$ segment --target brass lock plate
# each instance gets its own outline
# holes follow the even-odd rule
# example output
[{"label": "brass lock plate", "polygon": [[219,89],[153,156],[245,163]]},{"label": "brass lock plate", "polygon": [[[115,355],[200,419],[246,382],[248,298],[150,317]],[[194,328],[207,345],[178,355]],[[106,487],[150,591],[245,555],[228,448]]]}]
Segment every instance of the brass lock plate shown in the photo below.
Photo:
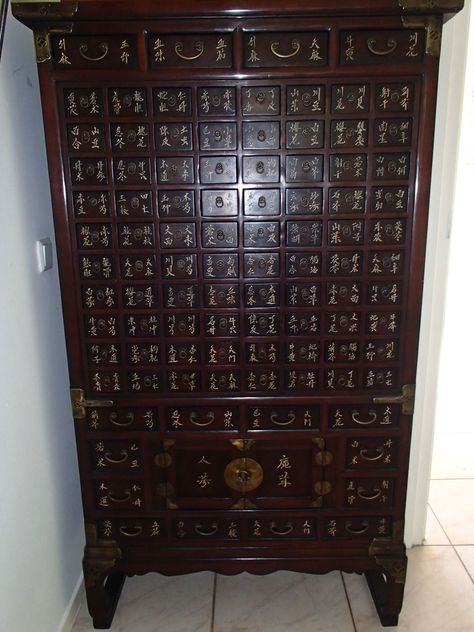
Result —
[{"label": "brass lock plate", "polygon": [[224,478],[227,485],[233,490],[241,492],[247,492],[255,489],[260,486],[263,480],[263,470],[260,464],[252,458],[240,458],[232,460],[226,467],[224,473]]}]

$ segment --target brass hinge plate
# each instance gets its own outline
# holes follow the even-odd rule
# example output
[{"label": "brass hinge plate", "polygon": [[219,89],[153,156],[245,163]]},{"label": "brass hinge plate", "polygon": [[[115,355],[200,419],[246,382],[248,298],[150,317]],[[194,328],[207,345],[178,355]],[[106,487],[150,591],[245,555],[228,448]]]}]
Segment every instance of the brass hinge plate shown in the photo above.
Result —
[{"label": "brass hinge plate", "polygon": [[403,521],[399,520],[394,522],[391,537],[374,538],[370,544],[368,551],[369,557],[373,557],[378,565],[380,566],[394,579],[395,583],[405,583],[406,577],[407,563],[406,548],[403,541]]},{"label": "brass hinge plate", "polygon": [[412,415],[414,411],[415,387],[415,383],[402,386],[402,395],[386,396],[381,396],[373,397],[373,404],[402,404],[402,414],[407,415]]},{"label": "brass hinge plate", "polygon": [[425,28],[425,54],[438,58],[440,57],[442,30],[442,21],[440,16],[402,16],[402,23],[405,28]]},{"label": "brass hinge plate", "polygon": [[399,0],[399,4],[402,9],[411,12],[427,12],[435,10],[446,12],[456,12],[461,10],[464,5],[464,0]]},{"label": "brass hinge plate", "polygon": [[72,388],[70,391],[70,396],[73,415],[73,419],[84,419],[86,416],[86,408],[93,408],[110,407],[114,406],[114,402],[111,400],[90,400],[86,399],[84,389]]}]

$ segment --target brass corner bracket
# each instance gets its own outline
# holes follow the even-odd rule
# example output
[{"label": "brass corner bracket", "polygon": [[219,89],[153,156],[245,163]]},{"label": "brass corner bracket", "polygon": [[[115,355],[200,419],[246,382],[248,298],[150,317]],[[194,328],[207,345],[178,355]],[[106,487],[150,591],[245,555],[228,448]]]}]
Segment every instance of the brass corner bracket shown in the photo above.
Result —
[{"label": "brass corner bracket", "polygon": [[86,533],[86,545],[84,553],[83,563],[85,583],[86,587],[93,587],[100,583],[103,575],[115,567],[117,563],[122,557],[122,552],[115,540],[99,540],[97,532],[96,524],[86,523],[85,527]]},{"label": "brass corner bracket", "polygon": [[386,396],[381,396],[373,397],[372,400],[374,404],[402,404],[402,414],[407,415],[412,415],[414,411],[415,390],[416,390],[415,384],[407,384],[402,387],[402,395]]},{"label": "brass corner bracket", "polygon": [[78,2],[71,2],[67,3],[59,2],[42,3],[22,2],[12,2],[12,13],[17,19],[32,29],[34,33],[34,39],[37,63],[43,63],[51,59],[52,55],[51,44],[51,34],[64,34],[71,33],[73,29],[73,23],[69,21],[78,11]]},{"label": "brass corner bracket", "polygon": [[70,396],[73,415],[74,419],[84,419],[86,416],[86,408],[112,407],[115,403],[111,400],[90,400],[86,399],[84,390],[79,388],[72,388],[70,391]]},{"label": "brass corner bracket", "polygon": [[434,10],[450,12],[455,12],[461,10],[464,5],[464,0],[399,0],[399,5],[403,10],[411,12],[425,12]]},{"label": "brass corner bracket", "polygon": [[441,44],[442,24],[441,16],[402,16],[402,23],[405,28],[425,28],[425,54],[438,58],[440,55]]},{"label": "brass corner bracket", "polygon": [[406,579],[407,563],[406,548],[403,541],[403,521],[399,520],[394,523],[391,537],[374,538],[370,544],[368,552],[369,556],[374,558],[376,563],[394,579],[395,583],[404,584]]}]

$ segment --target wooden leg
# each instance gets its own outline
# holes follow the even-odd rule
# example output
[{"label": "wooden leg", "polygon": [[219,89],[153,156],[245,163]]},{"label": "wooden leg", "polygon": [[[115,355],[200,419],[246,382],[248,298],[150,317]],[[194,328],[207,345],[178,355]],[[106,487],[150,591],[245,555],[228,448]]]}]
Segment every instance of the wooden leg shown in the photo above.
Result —
[{"label": "wooden leg", "polygon": [[366,579],[374,601],[382,626],[387,627],[398,625],[398,617],[402,607],[404,588],[404,583],[395,581],[395,579],[387,573],[376,570],[365,572]]},{"label": "wooden leg", "polygon": [[84,564],[84,569],[88,609],[93,621],[94,629],[109,629],[112,623],[122,588],[126,578],[125,573],[115,571],[108,574],[104,574],[98,575],[92,571],[94,577],[91,577],[91,570],[90,563],[85,561]]}]

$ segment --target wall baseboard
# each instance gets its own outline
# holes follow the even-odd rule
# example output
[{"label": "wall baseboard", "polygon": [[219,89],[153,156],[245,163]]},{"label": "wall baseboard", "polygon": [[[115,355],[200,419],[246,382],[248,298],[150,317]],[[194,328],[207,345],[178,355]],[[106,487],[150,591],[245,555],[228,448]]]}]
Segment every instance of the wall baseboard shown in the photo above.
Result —
[{"label": "wall baseboard", "polygon": [[65,610],[64,614],[58,627],[56,632],[71,632],[73,626],[77,617],[81,606],[85,599],[85,592],[82,572],[73,591],[73,592],[70,600]]}]

